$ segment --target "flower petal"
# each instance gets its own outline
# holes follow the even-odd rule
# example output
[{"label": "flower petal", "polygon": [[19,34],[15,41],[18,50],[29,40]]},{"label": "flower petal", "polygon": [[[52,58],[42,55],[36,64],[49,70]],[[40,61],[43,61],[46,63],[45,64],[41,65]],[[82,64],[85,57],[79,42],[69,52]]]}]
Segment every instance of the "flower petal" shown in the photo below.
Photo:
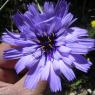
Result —
[{"label": "flower petal", "polygon": [[69,5],[70,4],[66,4],[68,3],[64,0],[59,0],[55,7],[55,12],[56,16],[61,17],[65,16],[67,14]]},{"label": "flower petal", "polygon": [[63,19],[62,17],[62,21],[61,21],[63,26],[66,26],[67,24],[67,27],[72,20],[73,19],[73,15],[70,13],[68,13]]},{"label": "flower petal", "polygon": [[74,54],[87,54],[89,50],[89,49],[86,45],[82,45],[78,43],[70,43],[65,45],[67,46],[67,47],[71,49],[71,53]]},{"label": "flower petal", "polygon": [[69,32],[65,37],[65,41],[68,43],[70,43],[78,41],[79,38],[83,36],[84,38],[84,36],[88,36],[87,30],[81,28],[75,27],[71,27],[73,28],[69,28],[73,31],[71,32]]},{"label": "flower petal", "polygon": [[2,34],[7,35],[8,35],[13,38],[18,39],[20,38],[20,34],[12,32],[10,32],[7,28],[6,31]]},{"label": "flower petal", "polygon": [[49,31],[47,32],[50,36],[51,33],[53,33],[55,25],[55,23],[53,23],[50,27]]},{"label": "flower petal", "polygon": [[59,61],[60,69],[60,70],[65,77],[70,81],[72,81],[75,77],[75,75],[72,69],[63,62],[62,61],[62,60]]},{"label": "flower petal", "polygon": [[68,58],[67,56],[63,56],[62,58],[63,62],[70,66],[72,65],[73,61]]},{"label": "flower petal", "polygon": [[23,14],[19,12],[20,13],[17,13],[13,16],[12,17],[14,21],[15,22],[18,29],[22,32],[24,32],[23,29],[25,26],[23,15]]},{"label": "flower petal", "polygon": [[45,2],[44,7],[44,12],[49,13],[50,13],[54,12],[54,8],[53,3],[49,2]]},{"label": "flower petal", "polygon": [[27,4],[28,9],[31,13],[34,17],[35,16],[39,15],[39,12],[35,4],[33,3],[28,5]]},{"label": "flower petal", "polygon": [[[42,57],[41,52],[40,50],[37,50],[33,53],[30,52],[31,56],[32,54],[32,60],[33,58],[32,62],[28,62],[26,66],[31,69],[35,64],[37,64],[37,68],[41,68],[41,66],[45,64],[44,62],[44,58]],[[44,63],[41,63],[42,62]],[[39,64],[38,65],[38,63],[39,63]]]},{"label": "flower petal", "polygon": [[74,66],[78,69],[84,72],[87,72],[90,67],[92,64],[90,61],[86,60],[83,56],[79,55],[73,55],[75,59]]},{"label": "flower petal", "polygon": [[8,35],[6,31],[6,34],[2,36],[2,41],[11,45],[18,46],[26,46],[27,45],[28,46],[36,44],[35,43],[35,42],[28,40],[24,41],[26,40],[22,40],[22,38],[17,38],[19,37],[16,38],[14,34],[14,36],[9,34],[8,32]]},{"label": "flower petal", "polygon": [[84,29],[77,27],[72,27],[71,29],[73,30],[72,34],[73,33],[72,35],[77,37],[88,36],[88,31],[85,29]]},{"label": "flower petal", "polygon": [[79,42],[78,43],[85,46],[89,48],[91,48],[95,46],[95,39],[85,38],[81,39],[78,39]]},{"label": "flower petal", "polygon": [[59,61],[59,60],[54,59],[52,63],[53,68],[55,72],[59,71],[60,70]]},{"label": "flower petal", "polygon": [[74,66],[78,69],[86,73],[87,73],[89,68],[90,68],[91,64],[80,64],[76,62],[74,62]]},{"label": "flower petal", "polygon": [[23,57],[22,50],[23,49],[8,49],[10,50],[5,50],[4,53],[4,58],[7,59],[17,59],[21,57],[22,55]]},{"label": "flower petal", "polygon": [[48,80],[49,75],[50,71],[50,66],[51,62],[49,61],[45,63],[47,64],[43,67],[42,67],[41,80]]},{"label": "flower petal", "polygon": [[63,53],[67,53],[71,52],[71,49],[69,47],[65,46],[60,46],[58,49],[59,51]]},{"label": "flower petal", "polygon": [[[38,68],[40,68],[44,66],[45,66],[46,62],[46,59],[44,55],[41,55],[40,62],[39,60]],[[38,54],[39,54],[39,53],[38,52]]]},{"label": "flower petal", "polygon": [[11,45],[17,45],[13,42],[15,42],[15,40],[18,40],[13,38],[7,34],[4,34],[2,37],[2,41]]},{"label": "flower petal", "polygon": [[58,38],[57,41],[58,41],[60,35],[62,38],[63,33],[64,35],[65,29],[66,28],[62,28],[58,31],[57,32],[56,34]]},{"label": "flower petal", "polygon": [[15,67],[17,74],[21,72],[27,65],[27,64],[32,63],[33,59],[34,59],[32,55],[26,55],[28,56],[24,56],[16,63]]},{"label": "flower petal", "polygon": [[25,80],[25,84],[26,88],[31,89],[31,88],[34,89],[36,88],[38,83],[40,79],[40,72],[42,72],[38,69],[35,70],[37,71],[32,72],[32,70],[29,71],[27,75]]},{"label": "flower petal", "polygon": [[60,91],[62,90],[61,86],[61,82],[60,78],[56,75],[53,69],[52,65],[51,64],[50,71],[50,84],[49,82],[51,91],[55,92]]},{"label": "flower petal", "polygon": [[54,59],[59,60],[62,58],[61,54],[57,51],[56,51],[53,56],[54,56]]}]

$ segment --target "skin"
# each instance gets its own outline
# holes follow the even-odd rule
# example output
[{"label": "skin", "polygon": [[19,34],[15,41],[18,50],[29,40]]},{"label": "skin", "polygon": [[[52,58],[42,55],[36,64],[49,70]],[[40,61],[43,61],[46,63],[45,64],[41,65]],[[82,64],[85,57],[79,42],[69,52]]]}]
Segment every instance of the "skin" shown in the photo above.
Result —
[{"label": "skin", "polygon": [[[3,51],[8,49],[13,47],[8,45],[8,44],[3,43],[1,44],[0,45],[0,95],[43,95],[44,91],[46,87],[47,82],[45,81],[39,81],[38,85],[37,85],[36,89],[29,89],[25,88],[23,84],[24,84],[24,80],[26,76],[24,73],[24,76],[19,80],[18,81],[19,75],[17,75],[14,69],[14,68],[16,61],[17,60],[12,60],[8,61],[3,59]],[[22,73],[20,76],[23,75]]]}]

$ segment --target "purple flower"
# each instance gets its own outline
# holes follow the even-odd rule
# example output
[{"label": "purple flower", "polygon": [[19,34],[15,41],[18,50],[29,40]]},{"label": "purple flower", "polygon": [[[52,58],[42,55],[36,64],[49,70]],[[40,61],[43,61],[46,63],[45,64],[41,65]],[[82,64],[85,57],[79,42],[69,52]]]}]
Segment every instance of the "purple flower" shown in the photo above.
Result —
[{"label": "purple flower", "polygon": [[59,0],[59,1],[55,7],[54,7],[53,3],[45,2],[43,10],[43,12],[39,12],[39,11],[35,5],[36,4],[29,4],[28,7],[28,11],[26,11],[23,15],[22,13],[18,13],[12,17],[16,25],[20,32],[20,34],[14,33],[11,32],[6,29],[6,31],[2,37],[2,40],[7,43],[18,47],[4,51],[4,58],[7,59],[19,59],[15,67],[17,73],[20,73],[23,69],[28,68],[29,70],[25,82],[25,86],[29,88],[35,88],[39,80],[47,80],[49,83],[51,91],[56,92],[56,91],[60,91],[62,90],[61,86],[61,82],[59,76],[63,76],[69,81],[71,81],[76,78],[72,68],[76,68],[86,73],[92,64],[88,59],[87,61],[83,55],[88,53],[89,51],[93,50],[95,40],[90,38],[88,38],[88,35],[87,30],[76,27],[70,27],[70,25],[77,19],[73,19],[73,15],[68,12],[69,3],[68,5],[67,2],[63,0]]}]

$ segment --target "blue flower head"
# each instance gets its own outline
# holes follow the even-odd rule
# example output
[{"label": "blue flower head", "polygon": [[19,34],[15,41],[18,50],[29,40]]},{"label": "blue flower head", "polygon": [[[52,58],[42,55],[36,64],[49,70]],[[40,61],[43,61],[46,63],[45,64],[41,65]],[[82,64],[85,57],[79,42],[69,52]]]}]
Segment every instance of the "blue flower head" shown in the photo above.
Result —
[{"label": "blue flower head", "polygon": [[70,27],[70,25],[77,19],[68,11],[69,5],[65,0],[59,0],[55,7],[52,2],[45,2],[44,5],[42,12],[40,12],[36,5],[34,3],[32,4],[27,5],[28,10],[23,14],[19,12],[17,13],[12,17],[16,25],[20,32],[19,34],[17,33],[13,33],[9,31],[6,28],[6,31],[2,37],[3,42],[7,43],[11,45],[16,46],[16,48],[14,48],[4,51],[4,58],[7,59],[19,59],[15,67],[17,73],[20,73],[23,69],[28,68],[28,72],[25,81],[25,86],[29,88],[35,88],[39,80],[44,80],[48,81],[51,91],[56,92],[56,91],[60,91],[62,90],[61,85],[60,76],[64,76],[68,81],[71,81],[76,78],[72,68],[76,68],[86,73],[92,64],[88,59],[87,61],[83,55],[88,53],[89,51],[93,50],[95,40],[90,38],[88,38],[88,35],[87,30],[77,27]]}]

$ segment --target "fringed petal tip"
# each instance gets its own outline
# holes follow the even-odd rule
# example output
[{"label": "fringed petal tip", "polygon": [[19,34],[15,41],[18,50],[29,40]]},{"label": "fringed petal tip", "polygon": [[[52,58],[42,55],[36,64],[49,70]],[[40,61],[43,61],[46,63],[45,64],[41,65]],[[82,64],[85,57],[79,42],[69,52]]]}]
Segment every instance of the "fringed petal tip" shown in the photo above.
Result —
[{"label": "fringed petal tip", "polygon": [[61,91],[62,89],[61,85],[61,81],[57,74],[54,72],[52,65],[50,67],[50,78],[49,76],[50,83],[49,83],[51,91],[54,92]]},{"label": "fringed petal tip", "polygon": [[86,73],[87,73],[90,68],[92,65],[92,63],[90,62],[86,64],[81,64],[74,62],[75,68],[77,68],[77,69]]}]

